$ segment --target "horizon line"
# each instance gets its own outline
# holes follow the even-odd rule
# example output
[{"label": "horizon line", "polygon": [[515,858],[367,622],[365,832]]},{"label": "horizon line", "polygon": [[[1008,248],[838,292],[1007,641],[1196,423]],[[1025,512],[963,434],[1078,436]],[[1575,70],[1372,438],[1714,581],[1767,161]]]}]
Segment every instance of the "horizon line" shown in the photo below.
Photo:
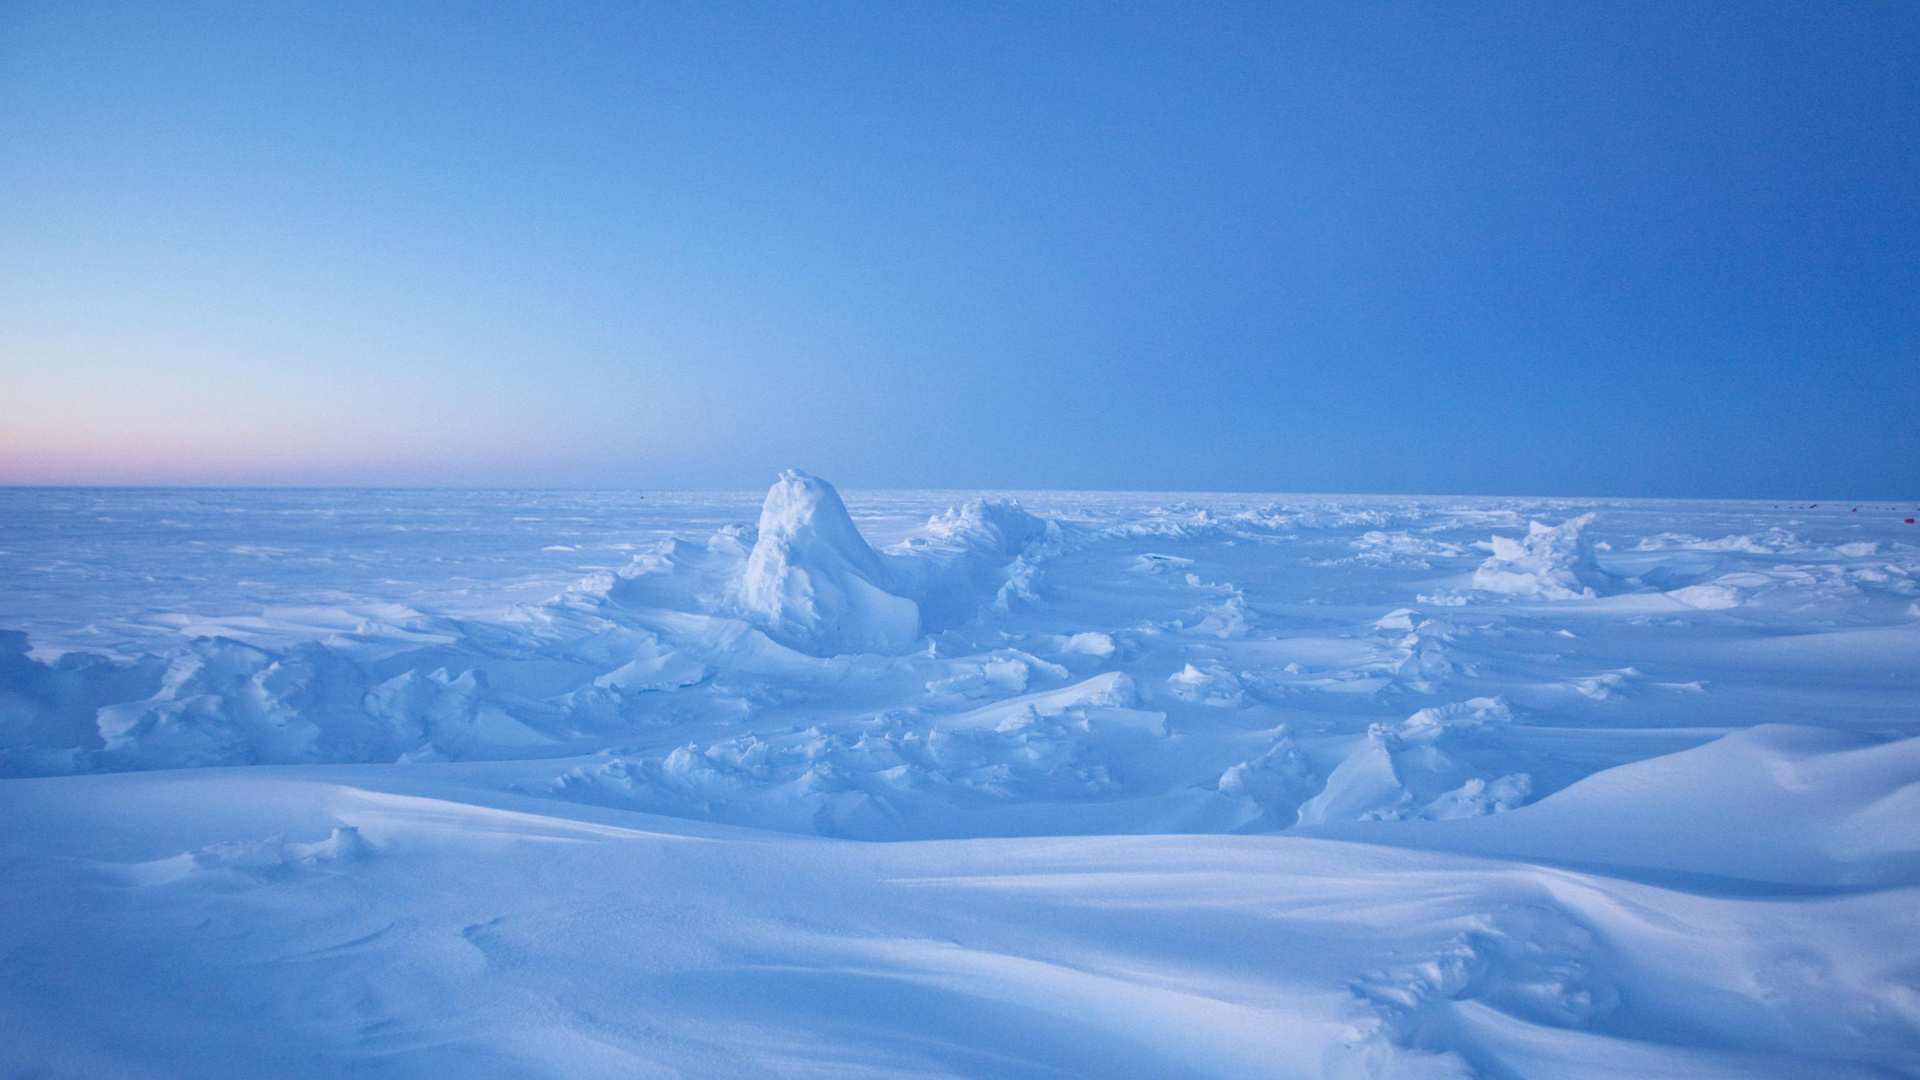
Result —
[{"label": "horizon line", "polygon": [[[1911,504],[1920,509],[1920,498],[1853,498],[1826,496],[1788,498],[1779,496],[1652,496],[1576,494],[1439,492],[1290,491],[1275,489],[1235,489],[1130,487],[904,486],[863,487],[833,484],[837,491],[874,493],[903,492],[1180,495],[1389,499],[1445,498],[1454,499],[1510,499],[1657,502],[1702,502],[1808,504],[1804,509],[1816,509],[1827,503],[1863,506],[1870,504]],[[762,487],[641,487],[557,485],[378,484],[72,484],[0,483],[0,491],[140,491],[425,492],[550,492],[656,494],[724,494],[753,495],[765,492]]]}]

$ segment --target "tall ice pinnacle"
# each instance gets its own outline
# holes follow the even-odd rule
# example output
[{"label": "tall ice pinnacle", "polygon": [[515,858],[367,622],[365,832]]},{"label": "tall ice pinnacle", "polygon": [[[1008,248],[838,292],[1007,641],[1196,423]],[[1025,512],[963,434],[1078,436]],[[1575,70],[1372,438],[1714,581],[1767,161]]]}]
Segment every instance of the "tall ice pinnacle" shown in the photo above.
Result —
[{"label": "tall ice pinnacle", "polygon": [[803,651],[823,655],[852,652],[898,652],[910,648],[918,639],[920,623],[918,604],[895,593],[886,561],[860,534],[834,488],[825,481],[796,470],[786,470],[769,490],[761,513],[758,537],[738,586],[738,605],[773,638]]}]

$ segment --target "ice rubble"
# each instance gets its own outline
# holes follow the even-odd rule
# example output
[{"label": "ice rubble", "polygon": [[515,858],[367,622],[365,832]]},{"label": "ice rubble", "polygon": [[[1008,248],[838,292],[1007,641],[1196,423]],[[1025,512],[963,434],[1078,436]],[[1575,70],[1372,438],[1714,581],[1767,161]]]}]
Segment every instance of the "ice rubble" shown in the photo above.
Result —
[{"label": "ice rubble", "polygon": [[1580,582],[1580,573],[1594,568],[1592,545],[1582,540],[1583,531],[1596,517],[1590,512],[1551,527],[1537,521],[1530,522],[1527,536],[1518,540],[1496,535],[1491,541],[1492,553],[1473,574],[1473,589],[1520,599],[1561,600],[1595,597],[1594,589]]},{"label": "ice rubble", "polygon": [[662,757],[617,756],[567,770],[552,782],[549,793],[574,800],[856,838],[885,839],[916,835],[964,835],[980,808],[1071,802],[1119,793],[1107,759],[1133,754],[1166,735],[1164,713],[1141,708],[1131,678],[1115,671],[1067,687],[1016,696],[928,722],[910,716],[884,715],[849,732],[812,727],[800,731],[741,736],[679,746]]},{"label": "ice rubble", "polygon": [[[757,528],[727,525],[699,548],[669,539],[637,552],[617,572],[594,574],[545,605],[490,623],[419,616],[402,626],[368,625],[277,648],[216,636],[191,637],[169,656],[125,660],[77,651],[42,662],[22,631],[0,631],[0,773],[28,774],[264,763],[454,760],[557,755],[654,712],[653,696],[698,686],[722,671],[790,684],[844,678],[852,655],[902,653],[953,627],[1019,600],[1060,531],[1005,500],[972,500],[936,515],[892,551],[880,553],[862,537],[831,484],[790,470],[769,490]],[[1104,635],[1078,634],[1072,649],[1098,655]],[[973,677],[962,667],[928,681],[959,687]],[[1032,657],[1011,663],[1065,672]],[[770,687],[756,693],[791,694],[791,687]]]},{"label": "ice rubble", "polygon": [[[35,656],[24,633],[0,637],[0,768],[19,774],[264,763],[518,760],[613,754],[583,765],[555,766],[540,783],[568,798],[745,821],[766,812],[787,828],[842,830],[832,817],[862,799],[872,820],[852,832],[898,834],[920,805],[957,813],[954,791],[981,792],[1053,822],[1048,801],[1068,792],[1101,800],[1148,799],[1142,822],[1260,822],[1265,829],[1365,818],[1447,818],[1501,813],[1642,752],[1631,739],[1598,756],[1543,758],[1520,729],[1580,721],[1570,702],[1642,701],[1647,687],[1709,685],[1696,675],[1647,678],[1620,662],[1563,660],[1571,630],[1523,648],[1533,629],[1487,622],[1487,599],[1593,599],[1582,619],[1696,618],[1764,602],[1773,590],[1836,596],[1910,596],[1916,561],[1897,541],[1806,541],[1776,528],[1752,542],[1697,542],[1669,526],[1615,545],[1589,542],[1594,513],[1567,514],[1559,527],[1506,510],[1270,505],[1224,513],[1189,505],[1038,517],[1007,500],[969,499],[934,514],[883,551],[866,540],[831,484],[790,470],[767,492],[757,521],[626,549],[624,565],[591,574],[550,601],[486,620],[387,611],[384,620],[281,647],[212,636],[182,641],[171,654]],[[1308,589],[1328,570],[1404,577],[1407,586],[1309,633],[1275,627],[1267,567],[1284,556],[1297,543]],[[1439,561],[1464,557],[1473,529],[1524,522],[1526,538],[1495,537],[1459,606],[1404,606]],[[1062,717],[1049,701],[1124,678],[1128,703]],[[728,755],[744,734],[793,769],[741,773]],[[1459,722],[1511,697],[1534,717],[1527,725]],[[1358,564],[1322,557],[1355,548],[1420,556]],[[1286,718],[1287,744],[1250,743],[1244,733]],[[1797,561],[1816,551],[1846,562],[1817,572]],[[1128,742],[1143,736],[1179,745],[1149,752]],[[1265,610],[1233,576],[1268,590]]]}]

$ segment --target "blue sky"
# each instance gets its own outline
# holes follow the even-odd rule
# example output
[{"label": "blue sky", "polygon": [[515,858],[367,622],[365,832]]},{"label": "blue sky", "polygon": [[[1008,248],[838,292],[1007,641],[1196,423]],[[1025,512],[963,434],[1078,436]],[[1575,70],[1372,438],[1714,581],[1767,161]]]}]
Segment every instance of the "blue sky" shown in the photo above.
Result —
[{"label": "blue sky", "polygon": [[1095,487],[1303,491],[1890,498],[1920,495],[1920,14],[1913,4],[372,4],[92,5],[0,2],[0,482],[422,484],[749,488],[794,465],[850,486]]}]

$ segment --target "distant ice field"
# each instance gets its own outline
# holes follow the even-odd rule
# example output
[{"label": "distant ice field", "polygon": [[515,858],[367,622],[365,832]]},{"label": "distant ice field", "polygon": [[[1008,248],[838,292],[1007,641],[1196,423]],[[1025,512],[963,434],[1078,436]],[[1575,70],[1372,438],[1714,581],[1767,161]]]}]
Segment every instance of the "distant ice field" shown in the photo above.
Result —
[{"label": "distant ice field", "polygon": [[[165,640],[189,622],[237,617],[287,629],[286,641],[302,635],[297,618],[274,619],[267,613],[330,606],[400,606],[440,615],[496,616],[513,604],[541,603],[589,574],[625,568],[635,552],[674,537],[700,539],[727,524],[756,521],[765,492],[596,492],[539,490],[81,489],[0,488],[0,627],[30,631],[41,650],[112,649]],[[1235,505],[1265,505],[1272,497],[1138,493],[881,491],[850,493],[848,509],[864,534],[882,546],[900,541],[940,510],[995,494],[1062,517],[1116,516],[1144,507],[1217,497]]]},{"label": "distant ice field", "polygon": [[1920,1070],[1920,536],[1916,504],[1025,492],[850,492],[789,472],[764,493],[0,489],[0,1031],[0,1076],[1130,1076],[1915,1076]]}]

